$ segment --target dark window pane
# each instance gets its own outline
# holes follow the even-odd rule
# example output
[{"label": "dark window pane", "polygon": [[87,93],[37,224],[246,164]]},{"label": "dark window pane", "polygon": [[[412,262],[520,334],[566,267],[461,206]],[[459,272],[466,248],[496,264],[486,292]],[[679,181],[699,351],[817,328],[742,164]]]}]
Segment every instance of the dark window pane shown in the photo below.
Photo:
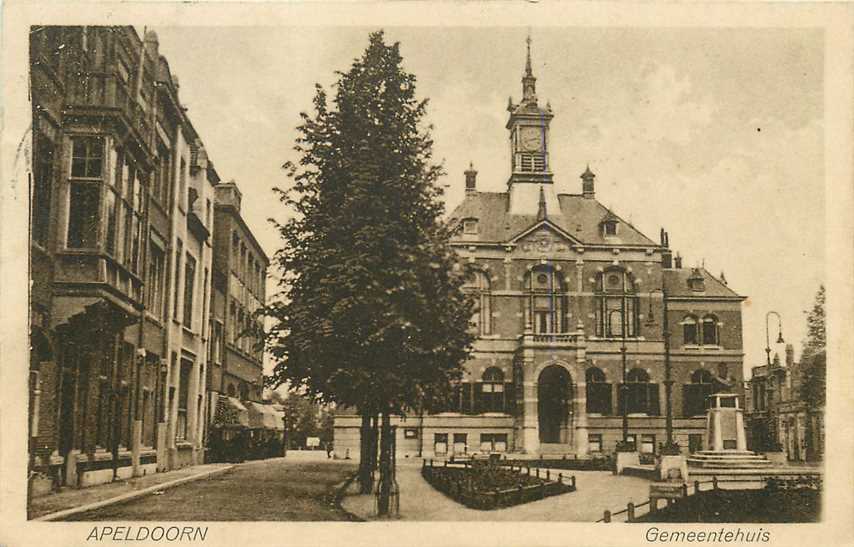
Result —
[{"label": "dark window pane", "polygon": [[50,220],[50,211],[53,177],[53,166],[54,148],[52,143],[40,136],[35,164],[32,200],[32,236],[34,241],[43,246],[47,243]]},{"label": "dark window pane", "polygon": [[108,253],[115,254],[117,226],[117,218],[116,199],[115,194],[111,191],[107,191],[106,196],[107,219],[106,232],[106,249]]},{"label": "dark window pane", "polygon": [[97,244],[97,239],[99,223],[100,199],[100,187],[95,184],[72,184],[70,191],[69,221],[67,243],[69,248],[94,248]]}]

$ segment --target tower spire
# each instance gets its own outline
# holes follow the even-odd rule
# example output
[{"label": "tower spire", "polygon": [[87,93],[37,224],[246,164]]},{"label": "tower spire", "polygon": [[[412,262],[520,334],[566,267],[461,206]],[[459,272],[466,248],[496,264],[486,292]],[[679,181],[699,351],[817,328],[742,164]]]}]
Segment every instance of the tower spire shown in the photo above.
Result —
[{"label": "tower spire", "polygon": [[547,207],[546,200],[544,192],[542,185],[540,185],[539,192],[539,200],[538,207],[537,220],[540,221],[547,219]]},{"label": "tower spire", "polygon": [[522,79],[523,89],[523,102],[526,102],[536,104],[537,100],[535,86],[536,79],[533,75],[532,71],[531,52],[531,44],[532,40],[529,32],[526,41],[527,48],[526,55],[526,60],[525,73]]}]

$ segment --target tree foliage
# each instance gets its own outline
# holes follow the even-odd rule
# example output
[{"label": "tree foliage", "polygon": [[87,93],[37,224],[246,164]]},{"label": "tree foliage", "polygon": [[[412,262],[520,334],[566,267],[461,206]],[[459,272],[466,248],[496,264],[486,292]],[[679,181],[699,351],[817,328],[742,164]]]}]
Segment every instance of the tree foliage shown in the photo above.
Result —
[{"label": "tree foliage", "polygon": [[472,338],[468,328],[473,309],[473,302],[460,290],[463,280],[440,218],[443,211],[441,187],[437,183],[443,168],[432,161],[432,139],[424,123],[427,101],[415,98],[415,76],[403,70],[399,44],[385,45],[382,31],[371,34],[368,48],[338,80],[332,105],[321,85],[316,86],[313,114],[303,113],[296,146],[300,161],[284,165],[292,186],[287,190],[277,189],[281,202],[291,209],[294,217],[282,224],[276,223],[283,244],[272,259],[283,273],[278,300],[264,311],[274,320],[266,340],[276,365],[268,384],[275,387],[285,382],[318,400],[352,406],[372,415],[381,412],[404,413],[422,405],[428,409],[446,397],[470,349]]},{"label": "tree foliage", "polygon": [[825,404],[826,398],[826,350],[825,301],[825,288],[822,284],[817,292],[812,308],[805,312],[807,316],[807,337],[803,344],[801,360],[803,373],[802,382],[802,398],[814,408]]}]

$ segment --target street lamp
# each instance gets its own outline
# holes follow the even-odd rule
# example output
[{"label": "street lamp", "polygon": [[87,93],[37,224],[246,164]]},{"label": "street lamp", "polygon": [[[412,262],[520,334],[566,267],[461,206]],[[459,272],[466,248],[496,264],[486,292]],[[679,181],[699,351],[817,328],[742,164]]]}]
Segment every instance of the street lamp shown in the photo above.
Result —
[{"label": "street lamp", "polygon": [[771,310],[766,313],[766,349],[765,347],[767,364],[770,368],[771,363],[770,354],[771,353],[769,331],[769,320],[771,314],[775,315],[778,321],[778,337],[776,341],[777,344],[781,344],[785,342],[782,336],[782,322],[780,314],[778,312]]},{"label": "street lamp", "polygon": [[621,310],[611,310],[608,316],[608,336],[612,334],[611,326],[613,325],[612,318],[615,313],[620,314],[621,336],[621,345],[620,350],[621,354],[622,374],[622,382],[620,387],[620,391],[622,403],[622,438],[623,446],[626,446],[628,442],[628,408],[627,363],[626,354],[627,350],[626,343],[625,298],[621,300]]},{"label": "street lamp", "polygon": [[666,292],[663,287],[650,290],[649,308],[647,322],[648,326],[654,326],[655,322],[652,307],[652,294],[659,291],[662,295],[663,304],[662,315],[662,331],[664,343],[665,371],[666,414],[666,445],[668,448],[673,446],[672,415],[672,387],[673,383],[670,356],[670,333],[668,320],[667,297]]}]

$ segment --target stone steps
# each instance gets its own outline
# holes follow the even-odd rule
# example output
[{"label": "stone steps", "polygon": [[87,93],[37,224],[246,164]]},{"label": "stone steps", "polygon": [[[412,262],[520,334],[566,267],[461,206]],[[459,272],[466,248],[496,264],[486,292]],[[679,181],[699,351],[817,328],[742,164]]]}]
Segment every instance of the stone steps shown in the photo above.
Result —
[{"label": "stone steps", "polygon": [[574,450],[571,444],[557,443],[541,443],[538,453],[545,455],[565,455],[574,454]]},{"label": "stone steps", "polygon": [[721,452],[705,451],[701,451],[691,455],[687,459],[688,467],[720,471],[738,470],[740,469],[753,471],[771,468],[774,464],[762,455],[747,451],[727,451]]}]

